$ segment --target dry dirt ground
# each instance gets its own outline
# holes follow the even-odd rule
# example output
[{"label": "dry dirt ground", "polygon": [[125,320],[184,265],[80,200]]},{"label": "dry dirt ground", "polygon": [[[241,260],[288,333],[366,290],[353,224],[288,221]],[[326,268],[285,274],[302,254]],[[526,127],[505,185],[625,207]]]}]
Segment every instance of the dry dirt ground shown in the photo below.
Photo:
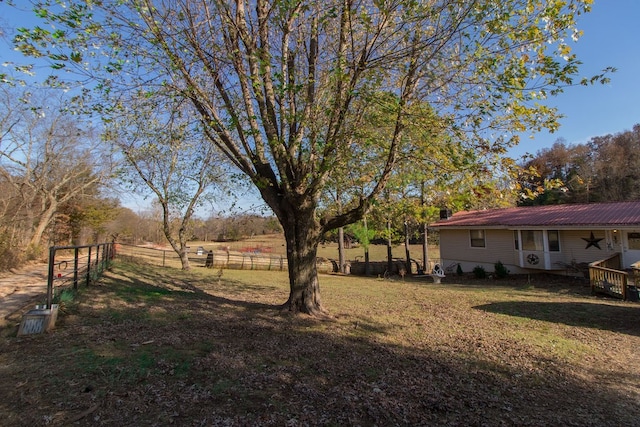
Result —
[{"label": "dry dirt ground", "polygon": [[276,308],[282,302],[282,290],[266,282],[272,276],[260,272],[252,282],[236,279],[230,271],[220,279],[194,277],[142,266],[116,267],[97,284],[82,291],[77,301],[64,308],[53,333],[16,338],[9,327],[0,331],[0,426],[10,426],[383,426],[640,426],[640,305],[592,298],[584,287],[548,282],[543,285],[518,283],[503,284],[514,296],[496,301],[483,283],[456,285],[374,281],[359,288],[337,284],[322,288],[335,319],[322,321],[284,316]]},{"label": "dry dirt ground", "polygon": [[41,303],[46,294],[48,268],[47,264],[31,264],[18,269],[0,275],[0,327],[6,326],[15,323],[19,323],[23,312],[28,309],[33,307],[37,303]]}]

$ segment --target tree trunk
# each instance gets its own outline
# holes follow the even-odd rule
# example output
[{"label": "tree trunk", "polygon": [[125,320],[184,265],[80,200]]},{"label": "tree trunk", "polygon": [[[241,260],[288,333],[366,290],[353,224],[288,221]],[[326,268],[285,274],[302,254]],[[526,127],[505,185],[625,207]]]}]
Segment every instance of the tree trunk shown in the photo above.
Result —
[{"label": "tree trunk", "polygon": [[393,266],[392,247],[391,226],[391,221],[389,218],[387,221],[387,234],[388,232],[387,241],[387,269],[390,274],[393,273]]},{"label": "tree trunk", "polygon": [[340,272],[344,274],[345,272],[346,263],[344,249],[344,227],[340,227],[338,230],[338,246],[339,264],[338,268]]},{"label": "tree trunk", "polygon": [[365,271],[365,276],[371,276],[371,272],[370,257],[368,248],[364,251]]},{"label": "tree trunk", "polygon": [[178,235],[179,245],[179,251],[178,253],[181,261],[182,269],[185,270],[190,270],[190,264],[188,256],[187,235],[184,226],[179,229]]},{"label": "tree trunk", "polygon": [[[428,226],[426,217],[423,224],[422,223],[423,229],[422,258],[422,264],[423,274],[429,274],[428,247]],[[426,207],[425,186],[424,180],[421,184],[421,205],[424,209]]]},{"label": "tree trunk", "polygon": [[364,230],[366,242],[366,246],[364,249],[365,271],[365,276],[370,276],[371,274],[371,270],[369,252],[370,242],[368,230],[367,216],[365,215],[364,214],[363,219]]},{"label": "tree trunk", "polygon": [[182,270],[190,270],[190,265],[188,257],[186,236],[184,227],[181,227],[178,232],[178,240],[175,239],[171,229],[168,203],[162,201],[161,203],[163,211],[163,232],[165,237],[179,257],[181,262]]},{"label": "tree trunk", "polygon": [[411,274],[412,269],[411,269],[410,246],[410,240],[408,222],[406,221],[404,222],[405,246],[405,252],[406,260],[405,262],[406,274]]},{"label": "tree trunk", "polygon": [[44,233],[47,228],[51,223],[57,209],[57,204],[55,199],[49,198],[49,204],[47,208],[42,210],[42,212],[39,217],[37,224],[30,239],[28,246],[31,250],[37,250],[41,246],[43,238]]},{"label": "tree trunk", "polygon": [[429,269],[428,252],[428,226],[426,222],[423,225],[423,243],[422,247],[423,269],[423,274],[428,274],[430,273]]},{"label": "tree trunk", "polygon": [[288,267],[290,286],[290,294],[287,302],[283,305],[283,309],[293,313],[302,313],[317,316],[326,314],[321,302],[316,260],[320,234],[320,226],[316,223],[314,210],[290,209],[286,214],[286,219],[283,223],[287,252]]},{"label": "tree trunk", "polygon": [[186,248],[179,252],[179,256],[181,261],[182,270],[190,270],[190,265],[188,257],[188,253],[186,249]]}]

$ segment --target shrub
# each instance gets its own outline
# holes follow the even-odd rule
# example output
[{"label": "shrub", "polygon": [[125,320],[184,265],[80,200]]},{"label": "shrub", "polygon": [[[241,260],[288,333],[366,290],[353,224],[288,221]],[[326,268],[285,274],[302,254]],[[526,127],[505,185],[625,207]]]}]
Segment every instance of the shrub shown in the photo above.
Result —
[{"label": "shrub", "polygon": [[500,260],[498,262],[494,264],[494,272],[497,278],[502,279],[500,278],[504,278],[508,276],[510,272],[509,271]]},{"label": "shrub", "polygon": [[462,276],[464,273],[462,269],[461,264],[458,263],[456,271],[456,273],[458,276]]},{"label": "shrub", "polygon": [[43,248],[39,245],[29,245],[26,250],[25,252],[25,256],[26,260],[31,261],[45,259],[45,252]]},{"label": "shrub", "polygon": [[483,279],[487,277],[486,271],[483,266],[477,265],[479,266],[474,267],[473,271],[474,275],[477,279]]},{"label": "shrub", "polygon": [[71,308],[76,301],[77,291],[72,288],[65,288],[56,292],[53,298],[53,303],[59,305],[59,311],[64,312],[70,312]]},{"label": "shrub", "polygon": [[11,240],[10,235],[8,231],[0,228],[0,271],[8,271],[13,268],[19,267],[23,260],[23,256]]}]

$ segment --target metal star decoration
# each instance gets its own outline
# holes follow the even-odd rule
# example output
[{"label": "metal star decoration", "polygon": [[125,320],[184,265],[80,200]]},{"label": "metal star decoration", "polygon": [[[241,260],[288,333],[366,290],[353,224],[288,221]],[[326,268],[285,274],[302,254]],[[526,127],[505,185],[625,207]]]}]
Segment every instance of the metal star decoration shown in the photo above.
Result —
[{"label": "metal star decoration", "polygon": [[593,246],[601,250],[600,244],[598,243],[604,239],[602,238],[595,239],[593,232],[590,233],[590,238],[583,238],[581,239],[587,242],[585,249],[587,249]]}]

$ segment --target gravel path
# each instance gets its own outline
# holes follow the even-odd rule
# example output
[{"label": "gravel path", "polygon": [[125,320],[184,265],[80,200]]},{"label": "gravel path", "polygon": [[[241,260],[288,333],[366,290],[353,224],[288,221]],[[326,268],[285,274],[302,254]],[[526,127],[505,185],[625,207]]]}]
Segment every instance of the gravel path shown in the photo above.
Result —
[{"label": "gravel path", "polygon": [[35,264],[23,268],[12,273],[8,273],[0,277],[0,326],[20,322],[23,312],[35,305],[39,300],[44,298],[46,294],[48,268],[47,264]]}]

